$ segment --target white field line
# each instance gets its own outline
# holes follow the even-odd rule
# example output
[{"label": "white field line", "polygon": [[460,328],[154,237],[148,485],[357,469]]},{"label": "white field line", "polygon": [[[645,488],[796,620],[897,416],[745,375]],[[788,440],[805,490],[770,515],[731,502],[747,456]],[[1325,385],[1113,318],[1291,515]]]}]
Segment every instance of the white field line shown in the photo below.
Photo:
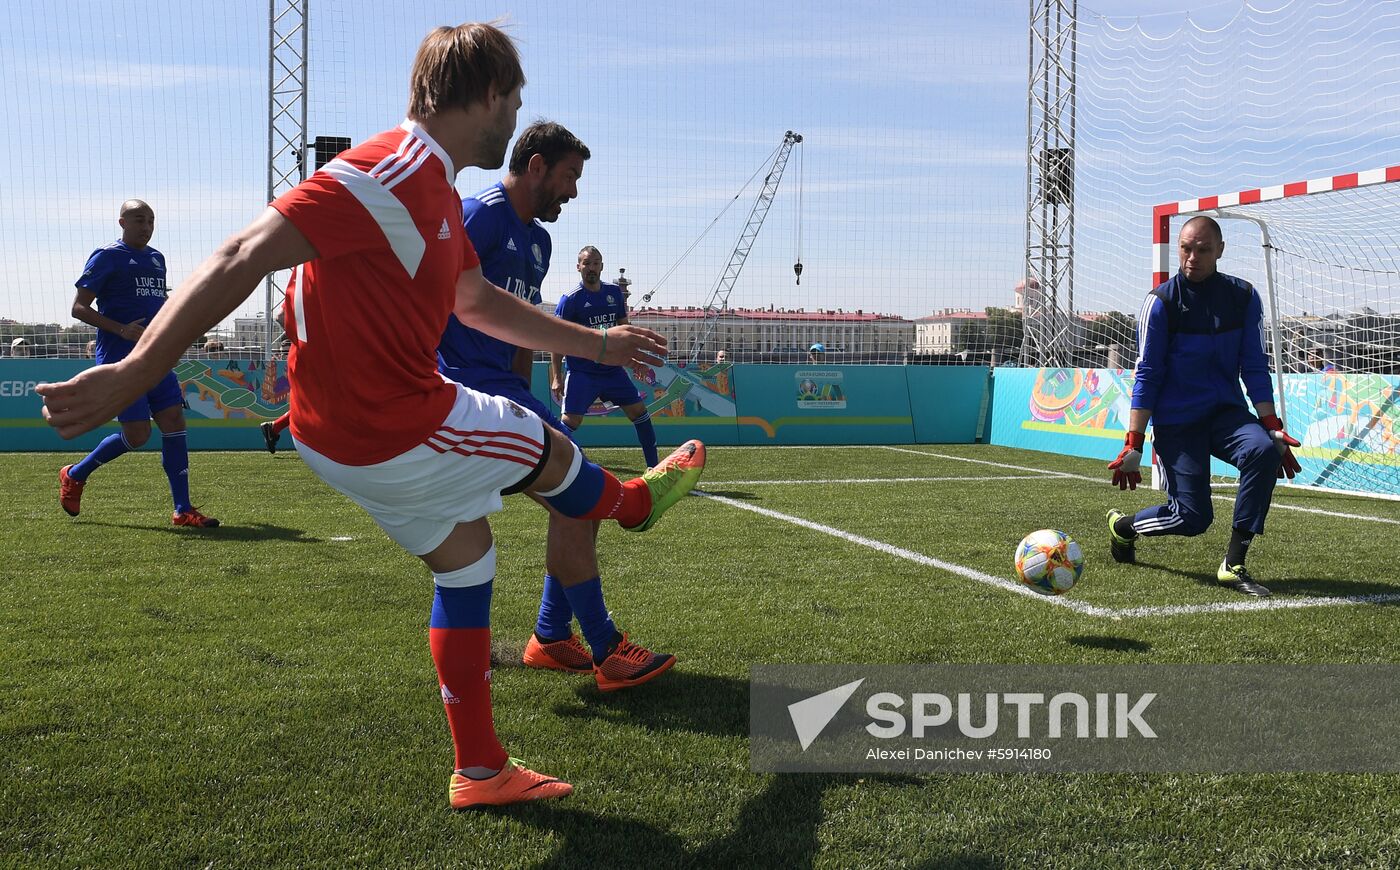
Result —
[{"label": "white field line", "polygon": [[911,483],[932,482],[991,482],[1013,480],[1045,480],[1044,474],[1030,475],[980,476],[868,478],[781,480],[776,479],[764,480],[705,480],[706,485],[808,485],[853,484]]},{"label": "white field line", "polygon": [[746,503],[742,501],[698,491],[694,494],[737,508],[822,533],[918,564],[946,571],[991,586],[1094,616],[1112,616],[1112,611],[1060,596],[1044,596],[1019,583],[898,547],[818,523]]},{"label": "white field line", "polygon": [[[1051,471],[1022,466],[943,454],[881,445],[882,449],[905,453],[993,466],[1009,470],[1037,472],[1049,478],[1062,479],[1067,478],[1111,485],[1107,474],[1102,478],[1063,472]],[[1400,525],[1400,520],[1370,515],[1357,514],[1305,507],[1274,502],[1270,509],[1285,510],[1321,515],[1343,519],[1348,519],[1394,525]],[[1234,504],[1235,497],[1224,495],[1213,495],[1212,500]]]},{"label": "white field line", "polygon": [[1379,604],[1400,600],[1400,593],[1334,597],[1293,598],[1191,605],[1170,605],[1117,608],[1100,607],[1061,596],[1044,596],[1017,582],[808,520],[749,504],[742,501],[696,490],[691,494],[828,535],[921,565],[946,571],[971,580],[1028,597],[1036,601],[1063,607],[1084,615],[1115,620],[1196,614],[1307,608],[1359,604]]}]

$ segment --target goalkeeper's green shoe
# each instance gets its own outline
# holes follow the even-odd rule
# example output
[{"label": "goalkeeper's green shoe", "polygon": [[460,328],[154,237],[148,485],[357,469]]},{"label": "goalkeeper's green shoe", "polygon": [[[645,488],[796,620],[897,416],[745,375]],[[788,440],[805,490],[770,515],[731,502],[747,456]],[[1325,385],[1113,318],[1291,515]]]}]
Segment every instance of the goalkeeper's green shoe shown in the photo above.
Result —
[{"label": "goalkeeper's green shoe", "polygon": [[1126,515],[1119,510],[1111,509],[1107,514],[1111,556],[1117,562],[1127,564],[1135,564],[1135,539],[1122,538],[1116,531],[1116,523]]},{"label": "goalkeeper's green shoe", "polygon": [[706,448],[700,440],[692,439],[683,444],[641,477],[650,492],[652,501],[651,511],[645,521],[639,525],[625,528],[632,531],[647,531],[670,508],[689,492],[699,480],[706,462]]},{"label": "goalkeeper's green shoe", "polygon": [[1243,565],[1228,566],[1223,559],[1217,572],[1217,582],[1222,585],[1233,589],[1243,594],[1262,598],[1271,596],[1271,591],[1259,583],[1250,575]]}]

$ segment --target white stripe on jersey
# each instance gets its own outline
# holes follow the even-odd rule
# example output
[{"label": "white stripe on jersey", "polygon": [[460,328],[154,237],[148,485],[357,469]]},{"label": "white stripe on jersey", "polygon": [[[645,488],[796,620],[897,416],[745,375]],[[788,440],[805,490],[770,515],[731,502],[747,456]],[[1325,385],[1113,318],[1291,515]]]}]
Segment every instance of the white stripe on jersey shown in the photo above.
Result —
[{"label": "white stripe on jersey", "polygon": [[449,185],[453,184],[456,176],[457,170],[447,152],[416,122],[409,120],[405,120],[400,124],[400,128],[408,132],[410,136],[424,143],[431,153],[438,157],[445,170],[445,178]]},{"label": "white stripe on jersey", "polygon": [[401,160],[405,153],[415,142],[415,137],[409,135],[404,138],[396,150],[390,155],[384,158],[377,164],[369,170],[369,175],[378,177],[389,166],[396,163]]},{"label": "white stripe on jersey", "polygon": [[341,159],[337,158],[324,165],[323,170],[343,185],[366,209],[384,234],[392,249],[410,277],[415,277],[426,250],[426,243],[405,206],[378,180]]},{"label": "white stripe on jersey", "polygon": [[421,142],[414,140],[414,144],[410,147],[403,157],[379,172],[373,172],[369,174],[381,183],[385,185],[386,189],[391,189],[415,170],[430,153]]},{"label": "white stripe on jersey", "polygon": [[304,344],[308,341],[305,323],[304,294],[303,290],[304,272],[300,266],[293,269],[292,281],[296,282],[292,291],[294,316],[296,327],[296,337],[298,342]]},{"label": "white stripe on jersey", "polygon": [[1154,294],[1149,292],[1140,310],[1138,320],[1138,353],[1135,368],[1142,363],[1148,319],[1152,304],[1158,297]]},{"label": "white stripe on jersey", "polygon": [[504,199],[504,192],[499,188],[493,187],[476,195],[475,198],[482,203],[490,205],[501,203]]}]

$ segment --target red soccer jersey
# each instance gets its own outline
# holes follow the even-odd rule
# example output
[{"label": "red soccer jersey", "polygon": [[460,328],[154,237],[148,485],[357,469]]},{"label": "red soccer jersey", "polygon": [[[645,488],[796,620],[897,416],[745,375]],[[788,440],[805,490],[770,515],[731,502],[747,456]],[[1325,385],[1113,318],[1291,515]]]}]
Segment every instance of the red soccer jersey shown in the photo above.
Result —
[{"label": "red soccer jersey", "polygon": [[457,276],[480,263],[463,229],[459,198],[453,186],[454,169],[446,152],[417,124],[408,121],[347,151],[271,204],[313,244],[319,257],[305,264],[285,306],[286,332],[292,340],[289,362],[293,437],[336,462],[360,466],[386,461],[424,442],[450,414],[456,390],[437,373],[436,347],[453,309]]}]

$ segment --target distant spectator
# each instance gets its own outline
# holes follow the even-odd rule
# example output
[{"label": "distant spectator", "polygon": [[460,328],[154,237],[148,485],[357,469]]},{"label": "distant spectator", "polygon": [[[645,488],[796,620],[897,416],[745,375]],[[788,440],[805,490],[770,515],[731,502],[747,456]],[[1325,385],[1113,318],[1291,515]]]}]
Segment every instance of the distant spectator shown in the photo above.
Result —
[{"label": "distant spectator", "polygon": [[226,350],[224,345],[219,339],[211,338],[205,342],[203,350],[207,354],[223,353]]},{"label": "distant spectator", "polygon": [[13,339],[10,345],[10,355],[15,358],[26,358],[31,356],[32,348],[30,342],[24,336]]},{"label": "distant spectator", "polygon": [[1307,367],[1304,371],[1318,373],[1333,373],[1337,371],[1336,366],[1325,360],[1319,350],[1314,349],[1309,351],[1307,359]]},{"label": "distant spectator", "polygon": [[85,357],[91,359],[95,358],[96,352],[96,340],[92,339],[87,342],[85,346],[84,353]]},{"label": "distant spectator", "polygon": [[726,352],[724,350],[720,350],[716,353],[715,362],[716,365],[724,364],[727,360]]},{"label": "distant spectator", "polygon": [[826,350],[823,343],[818,342],[813,344],[809,347],[808,356],[808,362],[814,364],[820,364],[824,362]]}]

